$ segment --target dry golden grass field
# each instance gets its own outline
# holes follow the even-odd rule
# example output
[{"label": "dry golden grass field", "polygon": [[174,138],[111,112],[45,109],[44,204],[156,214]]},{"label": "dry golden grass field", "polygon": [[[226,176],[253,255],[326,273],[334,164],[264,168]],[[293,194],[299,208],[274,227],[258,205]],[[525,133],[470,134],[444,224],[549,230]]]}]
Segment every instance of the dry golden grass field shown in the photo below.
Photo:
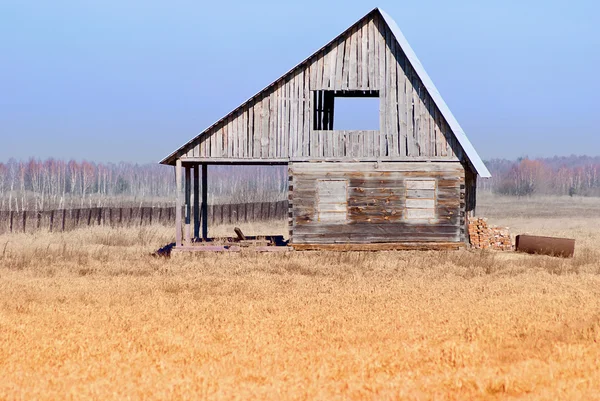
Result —
[{"label": "dry golden grass field", "polygon": [[[157,226],[138,229],[88,229],[62,234],[0,235],[0,400],[130,400],[201,399],[343,400],[350,399],[413,400],[518,399],[549,400],[600,399],[600,199],[540,198],[528,200],[485,197],[480,199],[479,215],[487,215],[491,223],[508,225],[514,233],[570,236],[576,238],[576,256],[572,259],[495,252],[422,252],[249,254],[184,256],[170,259],[154,258],[148,254],[172,240],[172,229]],[[284,226],[244,226],[249,235],[284,230]]]}]

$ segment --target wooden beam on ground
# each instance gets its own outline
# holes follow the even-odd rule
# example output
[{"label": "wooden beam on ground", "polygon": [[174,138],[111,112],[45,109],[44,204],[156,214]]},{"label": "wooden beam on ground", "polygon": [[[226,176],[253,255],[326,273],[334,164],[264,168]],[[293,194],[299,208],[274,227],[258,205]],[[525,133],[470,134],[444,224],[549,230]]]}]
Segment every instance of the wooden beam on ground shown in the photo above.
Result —
[{"label": "wooden beam on ground", "polygon": [[246,238],[244,234],[243,233],[240,228],[236,227],[235,226],[234,230],[239,240],[246,240]]},{"label": "wooden beam on ground", "polygon": [[200,238],[200,198],[199,194],[200,180],[200,164],[193,165],[193,171],[194,175],[193,180],[193,199],[194,207],[193,205],[194,227],[194,238]]},{"label": "wooden beam on ground", "polygon": [[202,239],[207,241],[208,237],[208,217],[207,184],[208,180],[207,179],[207,164],[203,162],[202,167],[202,204],[201,208],[202,208],[201,212],[202,218],[201,216],[202,224]]},{"label": "wooden beam on ground", "polygon": [[176,184],[176,211],[175,215],[176,237],[176,246],[178,247],[182,246],[182,188],[182,168],[181,159],[177,159],[175,168]]},{"label": "wooden beam on ground", "polygon": [[190,226],[191,220],[191,166],[185,166],[185,243],[190,245],[191,241],[191,224]]}]

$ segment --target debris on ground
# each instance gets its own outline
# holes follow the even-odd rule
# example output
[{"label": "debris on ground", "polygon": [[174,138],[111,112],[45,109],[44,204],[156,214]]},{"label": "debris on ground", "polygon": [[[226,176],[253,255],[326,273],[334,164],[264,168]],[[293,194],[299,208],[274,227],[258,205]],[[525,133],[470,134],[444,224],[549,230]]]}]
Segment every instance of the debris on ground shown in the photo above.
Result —
[{"label": "debris on ground", "polygon": [[525,235],[521,234],[516,236],[516,250],[520,252],[524,252],[532,254],[541,254],[562,257],[573,257],[574,253],[575,239],[552,237]]},{"label": "debris on ground", "polygon": [[508,227],[500,227],[489,225],[486,218],[481,218],[475,217],[469,219],[468,227],[471,246],[476,249],[481,249],[500,250],[504,251],[513,249],[510,233]]},{"label": "debris on ground", "polygon": [[151,255],[155,257],[166,257],[166,258],[170,257],[172,248],[175,247],[175,243],[170,243],[160,248],[160,249],[153,253]]}]

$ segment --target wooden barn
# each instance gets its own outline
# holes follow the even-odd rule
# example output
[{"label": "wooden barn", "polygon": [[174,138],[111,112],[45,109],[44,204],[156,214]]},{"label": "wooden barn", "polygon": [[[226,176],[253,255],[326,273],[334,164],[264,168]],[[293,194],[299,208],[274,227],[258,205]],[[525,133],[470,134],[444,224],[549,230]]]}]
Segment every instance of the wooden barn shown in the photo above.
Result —
[{"label": "wooden barn", "polygon": [[[305,60],[165,158],[161,163],[175,166],[177,183],[177,207],[176,248],[189,249],[192,244],[207,237],[207,164],[233,165],[274,164],[287,165],[289,173],[289,244],[295,249],[361,249],[454,248],[469,242],[466,217],[474,212],[477,176],[490,178],[490,174],[394,21],[381,9],[376,8]],[[336,104],[341,98],[374,98],[379,104],[379,128],[372,130],[336,130]]]}]

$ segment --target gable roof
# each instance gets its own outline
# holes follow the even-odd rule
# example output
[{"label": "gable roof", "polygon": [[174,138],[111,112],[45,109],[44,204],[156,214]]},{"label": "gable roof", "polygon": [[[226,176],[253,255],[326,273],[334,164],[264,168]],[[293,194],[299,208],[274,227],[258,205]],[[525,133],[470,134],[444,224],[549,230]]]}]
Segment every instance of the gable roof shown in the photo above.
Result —
[{"label": "gable roof", "polygon": [[396,23],[386,12],[379,8],[375,8],[370,12],[318,50],[295,66],[286,73],[220,119],[165,158],[159,162],[162,164],[172,164],[177,155],[194,142],[202,135],[225,120],[259,95],[275,85],[299,68],[303,66],[325,49],[336,42],[353,28],[366,18],[369,18],[372,14],[377,13],[381,16],[389,28],[410,63],[444,118],[447,122],[477,174],[483,178],[487,178],[492,177],[490,173],[458,122],[445,102],[413,50]]}]

